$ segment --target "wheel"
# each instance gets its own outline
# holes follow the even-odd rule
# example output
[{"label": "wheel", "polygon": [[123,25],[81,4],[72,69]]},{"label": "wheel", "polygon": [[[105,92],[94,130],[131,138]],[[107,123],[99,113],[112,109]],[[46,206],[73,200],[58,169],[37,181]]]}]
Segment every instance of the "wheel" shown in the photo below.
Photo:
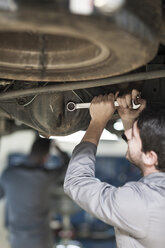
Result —
[{"label": "wheel", "polygon": [[41,2],[37,1],[37,7],[22,7],[15,12],[1,13],[0,18],[1,25],[0,30],[0,78],[33,81],[74,81],[110,77],[130,71],[143,65],[150,61],[155,55],[157,51],[159,43],[158,35],[159,31],[161,14],[160,16],[161,5],[159,0],[127,0],[122,9],[111,16],[107,16],[98,12],[90,16],[82,16],[70,14],[67,8],[56,8],[52,9],[50,5],[43,10]]}]

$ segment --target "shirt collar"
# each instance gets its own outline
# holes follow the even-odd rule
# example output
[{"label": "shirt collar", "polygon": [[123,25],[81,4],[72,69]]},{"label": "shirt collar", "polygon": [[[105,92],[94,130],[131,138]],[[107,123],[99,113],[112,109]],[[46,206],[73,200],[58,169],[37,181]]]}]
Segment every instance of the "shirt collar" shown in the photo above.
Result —
[{"label": "shirt collar", "polygon": [[146,176],[142,177],[139,181],[143,183],[149,184],[153,184],[162,185],[162,180],[165,184],[165,172],[154,172],[156,173],[152,173]]}]

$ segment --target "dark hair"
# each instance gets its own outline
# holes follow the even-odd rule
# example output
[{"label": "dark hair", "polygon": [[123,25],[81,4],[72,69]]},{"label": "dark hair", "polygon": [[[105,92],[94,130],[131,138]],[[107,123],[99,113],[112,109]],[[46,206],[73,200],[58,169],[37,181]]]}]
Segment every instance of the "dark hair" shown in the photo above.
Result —
[{"label": "dark hair", "polygon": [[39,161],[46,155],[49,153],[50,146],[51,142],[51,140],[44,138],[37,138],[34,142],[31,149],[30,155],[33,159],[34,158]]},{"label": "dark hair", "polygon": [[153,151],[157,154],[158,158],[158,164],[155,168],[161,171],[165,172],[165,110],[164,108],[152,107],[147,107],[142,111],[137,119],[137,126],[139,130],[142,143],[142,151],[146,153],[146,152]]}]

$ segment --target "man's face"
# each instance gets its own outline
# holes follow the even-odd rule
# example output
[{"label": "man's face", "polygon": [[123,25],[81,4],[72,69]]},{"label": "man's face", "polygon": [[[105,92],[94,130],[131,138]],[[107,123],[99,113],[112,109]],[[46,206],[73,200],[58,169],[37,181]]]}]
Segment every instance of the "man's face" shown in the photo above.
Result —
[{"label": "man's face", "polygon": [[125,135],[127,139],[128,147],[127,153],[126,154],[126,158],[132,163],[140,169],[142,170],[143,166],[142,153],[142,144],[137,125],[137,122],[135,122],[132,128],[125,131]]}]

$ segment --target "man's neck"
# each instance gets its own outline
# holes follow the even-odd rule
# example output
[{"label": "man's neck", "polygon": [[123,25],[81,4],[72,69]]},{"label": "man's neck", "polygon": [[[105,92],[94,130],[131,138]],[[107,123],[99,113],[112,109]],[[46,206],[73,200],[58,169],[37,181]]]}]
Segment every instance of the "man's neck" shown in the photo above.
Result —
[{"label": "man's neck", "polygon": [[145,168],[143,171],[143,176],[147,176],[151,174],[161,172],[158,170],[154,167],[155,168]]}]

